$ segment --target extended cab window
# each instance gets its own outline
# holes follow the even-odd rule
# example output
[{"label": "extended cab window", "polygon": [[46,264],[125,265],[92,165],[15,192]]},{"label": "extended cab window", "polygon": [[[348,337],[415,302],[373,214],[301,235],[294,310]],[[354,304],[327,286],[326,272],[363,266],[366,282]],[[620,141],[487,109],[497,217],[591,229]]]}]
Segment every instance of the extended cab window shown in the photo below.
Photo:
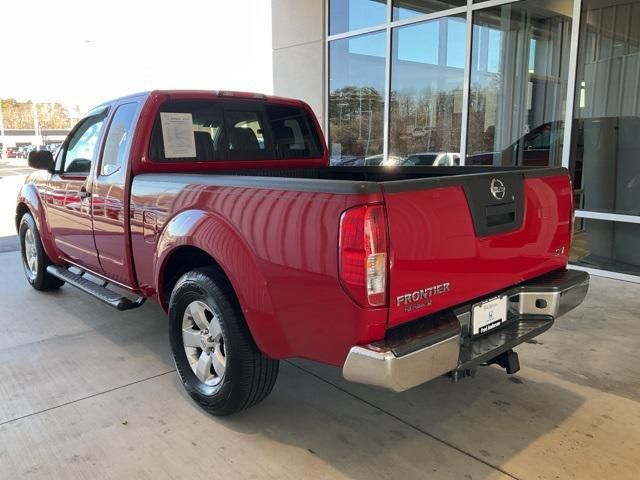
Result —
[{"label": "extended cab window", "polygon": [[131,141],[133,125],[138,106],[138,103],[130,103],[119,106],[115,113],[107,134],[100,172],[100,174],[105,176],[110,175],[118,171],[122,167],[129,152]]},{"label": "extended cab window", "polygon": [[304,108],[247,101],[215,101],[169,101],[162,105],[152,132],[149,148],[150,159],[156,161],[193,161],[287,159],[300,159],[317,157],[322,154],[321,143],[313,121]]},{"label": "extended cab window", "polygon": [[63,162],[63,172],[73,174],[88,174],[95,157],[102,127],[108,110],[104,109],[100,112],[89,116],[82,121],[77,129],[67,143],[65,150]]}]

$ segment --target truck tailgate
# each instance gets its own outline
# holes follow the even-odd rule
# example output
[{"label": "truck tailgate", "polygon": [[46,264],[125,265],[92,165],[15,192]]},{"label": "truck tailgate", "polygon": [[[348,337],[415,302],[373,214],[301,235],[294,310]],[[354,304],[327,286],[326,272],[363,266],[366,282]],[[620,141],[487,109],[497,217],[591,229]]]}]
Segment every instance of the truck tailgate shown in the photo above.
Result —
[{"label": "truck tailgate", "polygon": [[390,302],[388,326],[393,327],[437,311],[465,303],[562,267],[567,263],[570,240],[572,201],[571,185],[566,169],[555,168],[462,175],[422,179],[382,182],[389,226],[390,262]]}]

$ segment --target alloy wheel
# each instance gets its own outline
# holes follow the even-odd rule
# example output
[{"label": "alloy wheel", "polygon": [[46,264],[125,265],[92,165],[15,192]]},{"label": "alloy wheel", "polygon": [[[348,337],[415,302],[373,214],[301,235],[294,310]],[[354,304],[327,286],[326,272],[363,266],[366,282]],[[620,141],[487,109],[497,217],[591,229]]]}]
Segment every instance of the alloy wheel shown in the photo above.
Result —
[{"label": "alloy wheel", "polygon": [[25,271],[30,280],[34,280],[36,278],[38,270],[38,256],[35,238],[31,228],[27,228],[24,235],[24,243],[23,262]]},{"label": "alloy wheel", "polygon": [[182,328],[182,338],[186,356],[193,372],[200,381],[209,386],[214,386],[220,383],[224,377],[226,366],[226,360],[224,342],[219,318],[212,308],[200,301],[193,301],[187,307],[183,315]]}]

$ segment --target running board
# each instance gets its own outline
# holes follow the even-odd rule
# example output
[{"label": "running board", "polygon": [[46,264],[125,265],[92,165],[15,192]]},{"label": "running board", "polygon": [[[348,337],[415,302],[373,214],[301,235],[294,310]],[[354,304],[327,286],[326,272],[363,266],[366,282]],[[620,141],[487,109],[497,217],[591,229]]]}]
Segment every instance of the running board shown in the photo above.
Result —
[{"label": "running board", "polygon": [[120,311],[128,310],[139,307],[145,302],[146,298],[141,296],[134,300],[132,300],[106,288],[107,283],[100,285],[83,277],[83,274],[76,274],[63,267],[52,265],[47,266],[48,273],[79,289],[113,307]]}]

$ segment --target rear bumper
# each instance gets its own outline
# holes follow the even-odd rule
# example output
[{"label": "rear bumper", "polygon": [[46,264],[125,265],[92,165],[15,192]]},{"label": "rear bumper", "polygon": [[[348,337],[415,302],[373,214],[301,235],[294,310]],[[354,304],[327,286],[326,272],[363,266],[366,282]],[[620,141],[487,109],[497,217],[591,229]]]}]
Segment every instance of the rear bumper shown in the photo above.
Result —
[{"label": "rear bumper", "polygon": [[419,385],[449,372],[469,369],[492,359],[517,345],[537,336],[551,327],[555,319],[581,304],[587,293],[589,285],[589,275],[583,271],[563,270],[535,279],[503,292],[508,296],[509,306],[508,322],[494,331],[479,337],[470,337],[471,304],[433,316],[411,325],[392,330],[384,341],[352,347],[343,366],[343,376],[349,381],[377,386],[400,392]]}]

